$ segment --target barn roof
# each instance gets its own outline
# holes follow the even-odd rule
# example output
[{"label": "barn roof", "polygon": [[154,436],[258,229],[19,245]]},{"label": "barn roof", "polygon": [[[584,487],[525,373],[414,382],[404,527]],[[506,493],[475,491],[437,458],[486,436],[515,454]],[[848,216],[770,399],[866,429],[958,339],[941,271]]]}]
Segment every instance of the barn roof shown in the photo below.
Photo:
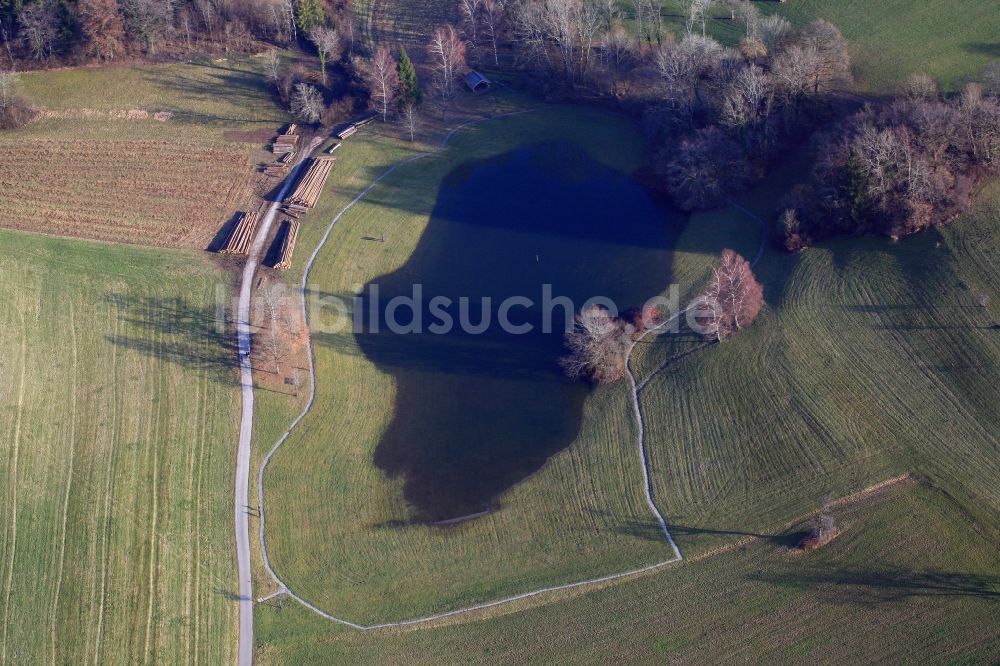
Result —
[{"label": "barn roof", "polygon": [[487,77],[475,70],[470,70],[466,76],[465,79],[467,85],[472,91],[476,91],[487,88],[491,85],[491,81]]}]

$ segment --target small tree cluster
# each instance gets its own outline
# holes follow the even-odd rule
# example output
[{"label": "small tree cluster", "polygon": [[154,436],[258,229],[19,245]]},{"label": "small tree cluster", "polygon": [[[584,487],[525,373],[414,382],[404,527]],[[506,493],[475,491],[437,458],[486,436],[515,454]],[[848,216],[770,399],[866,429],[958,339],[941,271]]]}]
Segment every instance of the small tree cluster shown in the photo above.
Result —
[{"label": "small tree cluster", "polygon": [[17,87],[19,80],[18,72],[0,70],[0,130],[14,129],[23,125],[30,121],[35,112],[24,98],[17,95]]},{"label": "small tree cluster", "polygon": [[633,324],[613,316],[605,307],[594,305],[582,310],[575,318],[574,327],[566,333],[565,343],[569,353],[560,360],[560,364],[569,378],[586,380],[601,384],[612,383],[621,379],[625,373],[628,352],[632,343],[632,337],[636,330]]},{"label": "small tree cluster", "polygon": [[795,34],[785,19],[776,18],[761,19],[751,4],[740,8],[746,34],[738,49],[727,49],[700,31],[701,9],[689,23],[689,32],[679,41],[665,40],[653,54],[652,68],[658,83],[658,100],[649,107],[646,124],[663,147],[655,156],[655,165],[679,205],[688,209],[718,205],[725,194],[738,191],[799,131],[824,110],[823,95],[850,82],[850,61],[845,40],[833,25],[818,20]]},{"label": "small tree cluster", "polygon": [[779,227],[780,241],[786,249],[796,250],[833,235],[849,233],[873,233],[898,237],[950,220],[967,207],[971,196],[980,181],[1000,171],[1000,98],[985,94],[980,84],[969,84],[957,99],[941,100],[932,81],[926,77],[915,77],[904,87],[904,95],[884,107],[866,109],[845,121],[821,143],[813,181],[795,190],[789,198]]},{"label": "small tree cluster", "polygon": [[725,249],[721,254],[717,265],[713,267],[711,280],[700,298],[695,314],[704,331],[707,338],[721,342],[729,339],[740,330],[751,325],[758,315],[763,305],[763,288],[757,281],[748,262],[740,255],[730,249]]}]

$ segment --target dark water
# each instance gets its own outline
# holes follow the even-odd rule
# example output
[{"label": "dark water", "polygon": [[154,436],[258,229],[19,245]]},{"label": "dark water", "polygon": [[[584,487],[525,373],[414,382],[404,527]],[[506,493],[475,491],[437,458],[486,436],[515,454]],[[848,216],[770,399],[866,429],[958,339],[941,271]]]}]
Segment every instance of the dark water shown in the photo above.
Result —
[{"label": "dark water", "polygon": [[[393,418],[375,452],[375,464],[391,477],[403,479],[405,496],[417,521],[434,521],[470,514],[493,506],[503,492],[540,468],[549,457],[571,444],[579,433],[586,386],[563,379],[558,366],[566,311],[556,307],[552,333],[542,332],[543,284],[552,284],[551,295],[570,297],[577,308],[589,297],[606,296],[623,308],[636,306],[666,288],[670,274],[668,249],[677,215],[656,202],[629,176],[599,164],[570,144],[531,145],[489,160],[462,165],[445,179],[427,228],[410,260],[398,270],[371,282],[379,288],[378,308],[367,289],[364,306],[369,326],[356,338],[364,354],[399,383]],[[428,325],[439,321],[428,305],[433,296],[447,296],[455,302],[443,309],[460,321],[459,297],[470,297],[467,320],[476,325],[483,320],[483,296],[492,299],[485,311],[491,320],[482,335],[463,332],[458,327],[444,336],[427,332]],[[393,296],[411,295],[414,283],[422,284],[422,333],[397,334],[386,330],[385,305]],[[502,301],[513,295],[534,300],[534,307],[515,306],[508,317],[513,324],[531,323],[536,330],[527,334],[504,333],[496,318]],[[404,306],[396,311],[396,322],[413,325],[413,311]]]}]

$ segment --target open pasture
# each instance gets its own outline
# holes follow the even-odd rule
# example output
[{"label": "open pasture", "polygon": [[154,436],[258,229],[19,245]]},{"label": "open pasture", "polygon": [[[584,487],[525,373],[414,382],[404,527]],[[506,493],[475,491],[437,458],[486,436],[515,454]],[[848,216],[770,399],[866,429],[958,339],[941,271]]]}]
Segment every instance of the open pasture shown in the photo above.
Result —
[{"label": "open pasture", "polygon": [[227,294],[226,276],[204,259],[186,252],[142,249],[42,237],[0,230],[0,349],[0,491],[0,663],[229,663],[235,658],[236,606],[231,599],[236,583],[232,529],[232,466],[239,409],[232,335],[218,325],[214,304],[218,289]]}]

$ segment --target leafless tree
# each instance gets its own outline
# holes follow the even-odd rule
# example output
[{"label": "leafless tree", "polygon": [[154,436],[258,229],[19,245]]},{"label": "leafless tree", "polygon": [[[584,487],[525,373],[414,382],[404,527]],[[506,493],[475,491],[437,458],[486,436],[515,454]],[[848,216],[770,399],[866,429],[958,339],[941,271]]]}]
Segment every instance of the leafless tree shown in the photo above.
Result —
[{"label": "leafless tree", "polygon": [[492,52],[495,67],[499,68],[498,46],[502,38],[504,26],[504,0],[482,0],[481,9],[482,32],[485,40]]},{"label": "leafless tree", "polygon": [[803,30],[800,40],[804,49],[813,51],[816,57],[811,61],[814,69],[811,73],[813,82],[813,93],[825,92],[851,82],[851,61],[846,40],[834,25],[824,20],[818,20],[811,23]]},{"label": "leafless tree", "polygon": [[700,25],[702,38],[706,36],[706,24],[708,12],[715,0],[689,0],[688,13],[685,26],[688,36],[693,33],[696,26]]},{"label": "leafless tree", "polygon": [[436,28],[428,48],[429,54],[432,60],[436,87],[444,103],[453,96],[455,90],[455,83],[461,69],[465,64],[465,45],[454,26],[446,24]]},{"label": "leafless tree", "polygon": [[771,14],[760,19],[757,24],[757,37],[764,45],[768,53],[772,55],[776,54],[782,50],[790,39],[792,32],[792,27],[790,22],[782,16],[775,14]]},{"label": "leafless tree", "polygon": [[[775,94],[771,80],[761,68],[752,65],[740,71],[732,82],[723,100],[722,113],[723,123],[742,132],[749,143],[756,141],[762,149],[766,150],[770,134],[769,122],[774,105]],[[751,129],[756,130],[751,134],[746,131]]]},{"label": "leafless tree", "polygon": [[86,40],[86,50],[88,54],[103,60],[112,60],[123,51],[124,25],[120,16],[116,0],[80,0],[78,5],[80,28]]},{"label": "leafless tree", "polygon": [[918,73],[912,75],[907,79],[902,88],[902,92],[905,97],[911,101],[936,99],[938,96],[938,88],[934,79],[927,75]]},{"label": "leafless tree", "polygon": [[412,102],[406,102],[401,109],[401,117],[403,124],[409,135],[411,143],[414,142],[417,129],[419,125],[419,113],[416,105]]},{"label": "leafless tree", "polygon": [[381,113],[383,120],[387,119],[389,110],[397,96],[399,88],[399,79],[395,60],[387,47],[381,46],[376,51],[371,63],[368,81],[372,106]]},{"label": "leafless tree", "polygon": [[617,25],[606,35],[601,52],[602,60],[606,67],[611,80],[611,93],[616,96],[623,92],[621,84],[625,77],[625,73],[632,67],[636,59],[636,45],[627,31],[621,25]]},{"label": "leafless tree", "polygon": [[459,13],[461,17],[461,25],[465,40],[472,51],[474,61],[478,64],[481,64],[480,39],[482,16],[482,0],[459,0],[458,5]]},{"label": "leafless tree", "polygon": [[271,49],[264,54],[263,59],[264,70],[266,79],[271,83],[276,84],[280,78],[281,62],[280,56],[277,50]]},{"label": "leafless tree", "polygon": [[730,338],[737,332],[753,323],[763,304],[763,289],[756,279],[748,262],[741,256],[729,248],[721,252],[718,263],[712,270],[712,276],[708,286],[701,297],[702,308],[696,313],[705,327],[706,336],[721,342]]},{"label": "leafless tree", "polygon": [[635,329],[633,325],[612,316],[606,308],[595,304],[583,310],[576,316],[574,327],[566,333],[565,342],[570,354],[560,359],[560,364],[568,376],[575,379],[586,379],[602,384],[611,383],[624,377],[628,352]]},{"label": "leafless tree", "polygon": [[56,5],[49,0],[42,1],[25,6],[19,16],[20,32],[33,57],[38,60],[44,59],[52,54],[54,42],[57,36],[58,20]]},{"label": "leafless tree", "polygon": [[322,80],[325,86],[327,82],[326,67],[328,59],[335,58],[339,55],[341,47],[341,42],[340,37],[335,29],[324,26],[316,26],[309,33],[309,37],[316,47],[320,61]]},{"label": "leafless tree", "polygon": [[322,96],[319,90],[315,87],[306,83],[301,82],[296,84],[291,97],[291,109],[293,114],[300,119],[306,122],[313,123],[319,120],[323,112],[324,105]]},{"label": "leafless tree", "polygon": [[15,71],[0,71],[0,114],[4,113],[11,107],[14,102],[16,88],[19,82],[19,74]]},{"label": "leafless tree", "polygon": [[995,96],[1000,96],[1000,60],[991,60],[986,66],[983,73],[982,78],[983,85],[989,93]]}]

